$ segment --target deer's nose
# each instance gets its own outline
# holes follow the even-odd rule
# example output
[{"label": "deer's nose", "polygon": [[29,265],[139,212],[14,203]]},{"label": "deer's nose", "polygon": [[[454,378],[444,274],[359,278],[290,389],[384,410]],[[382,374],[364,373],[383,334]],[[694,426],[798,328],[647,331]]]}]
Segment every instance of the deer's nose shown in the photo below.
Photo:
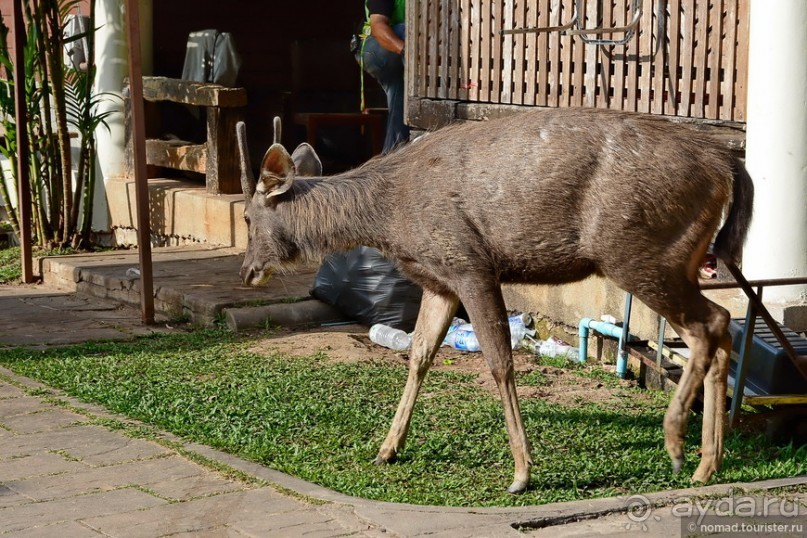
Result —
[{"label": "deer's nose", "polygon": [[249,285],[253,278],[255,274],[254,268],[250,267],[242,267],[240,272],[242,280],[245,285]]}]

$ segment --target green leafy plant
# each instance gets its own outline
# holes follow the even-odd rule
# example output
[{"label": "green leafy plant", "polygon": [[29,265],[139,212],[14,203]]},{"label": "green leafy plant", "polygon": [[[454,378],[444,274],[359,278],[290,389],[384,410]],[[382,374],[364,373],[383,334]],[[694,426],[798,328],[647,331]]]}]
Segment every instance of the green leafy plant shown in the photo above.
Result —
[{"label": "green leafy plant", "polygon": [[0,249],[0,284],[4,284],[18,282],[21,278],[20,251],[20,247],[12,247],[4,249]]},{"label": "green leafy plant", "polygon": [[[20,247],[8,247],[10,248],[0,249],[0,284],[20,283],[21,278],[21,251]],[[77,250],[68,247],[68,248],[43,249],[39,248],[35,249],[34,255],[39,257],[75,254]]]},{"label": "green leafy plant", "polygon": [[[20,83],[25,84],[30,182],[32,197],[33,234],[38,245],[52,247],[59,246],[90,247],[93,195],[95,187],[95,129],[105,125],[109,112],[98,112],[98,104],[109,95],[92,93],[92,83],[95,75],[94,54],[95,3],[91,1],[88,30],[68,38],[64,38],[66,16],[76,11],[79,0],[43,0],[23,3],[27,38],[24,50],[24,81],[14,81],[13,63],[8,47],[8,28],[0,16],[0,75],[6,82],[0,85],[0,122],[7,133],[0,151],[10,162],[11,177],[0,177],[0,190],[15,234],[20,237],[20,221],[17,210],[11,204],[16,186],[17,162],[17,128],[14,101],[14,85]],[[86,40],[88,56],[86,64],[81,66],[66,66],[62,59],[64,45],[80,39]],[[75,185],[73,179],[71,132],[78,134],[79,146]]]}]

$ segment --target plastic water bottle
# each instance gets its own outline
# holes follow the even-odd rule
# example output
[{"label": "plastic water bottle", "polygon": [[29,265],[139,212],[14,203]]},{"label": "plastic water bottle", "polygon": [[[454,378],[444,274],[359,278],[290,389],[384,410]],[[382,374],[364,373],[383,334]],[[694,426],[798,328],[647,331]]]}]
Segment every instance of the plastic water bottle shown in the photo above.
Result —
[{"label": "plastic water bottle", "polygon": [[379,345],[398,351],[402,351],[408,349],[411,345],[411,336],[404,331],[382,324],[375,324],[370,328],[369,337],[371,341]]},{"label": "plastic water bottle", "polygon": [[444,341],[444,343],[456,349],[464,351],[475,352],[480,350],[479,342],[473,330],[469,330],[458,328],[447,335]]},{"label": "plastic water bottle", "polygon": [[511,337],[511,345],[512,349],[517,349],[520,345],[525,336],[534,336],[536,330],[527,329],[526,324],[531,323],[531,317],[527,314],[518,314],[509,317],[508,319]]},{"label": "plastic water bottle", "polygon": [[576,348],[554,340],[551,338],[540,343],[540,347],[538,347],[538,354],[542,356],[551,357],[565,357],[570,360],[578,360],[579,356],[579,350]]},{"label": "plastic water bottle", "polygon": [[448,341],[448,336],[452,333],[458,329],[467,330],[473,331],[472,325],[462,318],[454,317],[447,330],[446,336],[441,344],[443,346],[450,345]]},{"label": "plastic water bottle", "polygon": [[544,341],[542,340],[538,340],[528,334],[523,341],[523,348],[537,355],[539,354],[540,347]]},{"label": "plastic water bottle", "polygon": [[449,334],[460,327],[465,328],[466,324],[470,328],[470,324],[465,320],[461,318],[454,317],[448,328],[447,334]]},{"label": "plastic water bottle", "polygon": [[[442,345],[447,345],[465,351],[479,351],[480,349],[473,326],[461,319],[455,317],[452,321]],[[508,317],[508,321],[510,328],[512,349],[517,349],[525,335],[534,335],[535,331],[527,328],[525,323],[532,322],[528,314],[519,314]]]},{"label": "plastic water bottle", "polygon": [[512,324],[513,323],[519,323],[525,326],[532,324],[532,318],[530,314],[526,313],[522,313],[520,314],[514,314],[508,317],[508,321]]}]

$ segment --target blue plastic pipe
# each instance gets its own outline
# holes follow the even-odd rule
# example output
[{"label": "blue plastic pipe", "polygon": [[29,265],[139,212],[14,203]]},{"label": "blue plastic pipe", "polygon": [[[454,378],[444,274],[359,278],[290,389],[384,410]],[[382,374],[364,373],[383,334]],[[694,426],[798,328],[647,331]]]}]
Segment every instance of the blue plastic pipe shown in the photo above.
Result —
[{"label": "blue plastic pipe", "polygon": [[597,321],[590,318],[584,318],[580,320],[578,334],[580,339],[579,346],[579,358],[581,362],[585,362],[587,358],[588,339],[590,330],[595,331],[603,335],[615,338],[622,339],[623,331],[622,327],[609,323],[601,321]]},{"label": "blue plastic pipe", "polygon": [[627,353],[625,343],[630,338],[628,322],[629,322],[632,299],[632,294],[626,294],[624,323],[622,327],[606,322],[594,320],[590,318],[584,318],[580,320],[578,329],[579,343],[579,358],[580,362],[586,362],[588,354],[588,339],[590,331],[593,330],[603,335],[619,339],[616,369],[617,376],[621,378],[625,378],[627,371]]}]

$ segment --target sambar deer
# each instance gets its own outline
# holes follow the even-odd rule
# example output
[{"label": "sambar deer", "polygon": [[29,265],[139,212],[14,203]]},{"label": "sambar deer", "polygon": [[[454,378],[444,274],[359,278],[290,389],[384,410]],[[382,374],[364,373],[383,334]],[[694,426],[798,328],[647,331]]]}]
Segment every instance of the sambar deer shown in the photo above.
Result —
[{"label": "sambar deer", "polygon": [[517,398],[506,310],[500,287],[502,283],[557,284],[575,282],[593,274],[605,276],[671,322],[692,353],[664,419],[665,445],[676,472],[683,466],[683,442],[689,411],[702,385],[705,389],[701,460],[692,480],[706,482],[719,467],[722,460],[727,376],[731,341],[727,331],[730,313],[701,294],[697,274],[712,239],[716,257],[738,263],[752,211],[753,185],[742,163],[726,148],[686,126],[636,115],[603,111],[543,109],[520,113],[507,118],[449,126],[350,171],[335,176],[295,179],[294,163],[282,146],[273,145],[265,154],[256,183],[250,170],[243,123],[238,128],[249,239],[240,277],[246,285],[261,285],[275,271],[359,245],[373,246],[398,263],[402,271],[424,290],[411,348],[408,379],[390,430],[377,455],[376,463],[392,462],[403,448],[418,391],[460,302],[465,306],[500,393],[515,467],[510,492],[523,492],[530,480],[531,453]]}]

